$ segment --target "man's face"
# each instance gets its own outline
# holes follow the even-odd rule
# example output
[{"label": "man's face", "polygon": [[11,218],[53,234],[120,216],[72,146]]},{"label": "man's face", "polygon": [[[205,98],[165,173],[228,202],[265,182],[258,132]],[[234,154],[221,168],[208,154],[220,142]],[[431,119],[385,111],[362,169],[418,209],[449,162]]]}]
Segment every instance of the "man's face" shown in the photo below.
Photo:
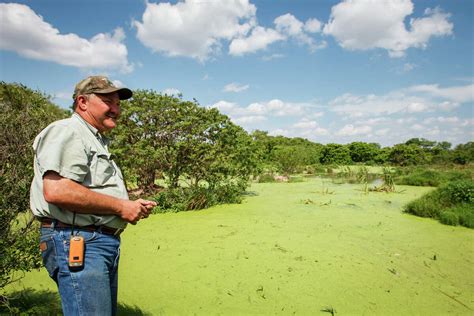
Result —
[{"label": "man's face", "polygon": [[90,94],[86,102],[87,102],[87,114],[86,114],[89,119],[87,121],[101,132],[108,131],[116,127],[117,122],[116,122],[120,115],[120,100],[117,92],[107,94]]}]

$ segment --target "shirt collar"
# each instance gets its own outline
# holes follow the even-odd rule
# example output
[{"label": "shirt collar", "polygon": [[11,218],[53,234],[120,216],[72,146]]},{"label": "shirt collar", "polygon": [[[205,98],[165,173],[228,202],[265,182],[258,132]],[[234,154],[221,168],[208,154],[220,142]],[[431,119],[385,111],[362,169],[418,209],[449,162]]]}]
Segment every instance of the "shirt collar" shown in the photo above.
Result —
[{"label": "shirt collar", "polygon": [[102,142],[105,146],[108,146],[110,141],[109,140],[108,138],[100,133],[98,129],[93,126],[85,120],[78,114],[75,111],[72,115],[72,117],[76,119],[81,123],[84,125],[95,135],[98,140]]}]

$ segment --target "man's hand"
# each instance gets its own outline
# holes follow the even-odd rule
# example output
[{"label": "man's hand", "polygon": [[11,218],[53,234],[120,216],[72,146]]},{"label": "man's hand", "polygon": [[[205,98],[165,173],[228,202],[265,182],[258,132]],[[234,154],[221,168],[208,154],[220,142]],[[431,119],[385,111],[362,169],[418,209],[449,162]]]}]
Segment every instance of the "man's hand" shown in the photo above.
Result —
[{"label": "man's hand", "polygon": [[134,225],[142,218],[147,218],[152,210],[157,204],[156,202],[142,199],[139,199],[134,201],[124,200],[120,213],[121,218],[130,223]]}]

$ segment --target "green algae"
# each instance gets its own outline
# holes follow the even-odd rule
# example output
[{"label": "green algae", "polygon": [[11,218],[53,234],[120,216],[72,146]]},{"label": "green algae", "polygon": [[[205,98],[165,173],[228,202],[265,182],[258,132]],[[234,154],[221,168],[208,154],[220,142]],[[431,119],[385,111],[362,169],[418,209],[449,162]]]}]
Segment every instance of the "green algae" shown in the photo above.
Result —
[{"label": "green algae", "polygon": [[[397,191],[403,193],[363,192],[362,186],[346,184],[337,185],[323,179],[308,179],[304,182],[290,183],[253,184],[250,194],[242,204],[217,206],[207,210],[154,215],[135,226],[130,226],[122,236],[122,253],[119,282],[119,301],[153,315],[266,315],[270,314],[329,315],[330,311],[343,315],[472,315],[474,311],[474,231],[463,227],[445,226],[432,219],[421,218],[402,213],[402,206],[432,189],[423,187],[397,186]],[[13,291],[23,287],[55,291],[55,286],[44,271],[30,273],[20,282],[11,287]]]}]

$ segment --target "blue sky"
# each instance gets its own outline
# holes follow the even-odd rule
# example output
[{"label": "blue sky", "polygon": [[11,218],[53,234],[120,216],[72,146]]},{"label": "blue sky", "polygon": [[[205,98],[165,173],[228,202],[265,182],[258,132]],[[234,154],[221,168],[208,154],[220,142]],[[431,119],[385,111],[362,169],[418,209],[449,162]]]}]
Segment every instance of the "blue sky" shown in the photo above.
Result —
[{"label": "blue sky", "polygon": [[474,75],[473,28],[474,2],[469,0],[391,0],[314,1],[308,0],[281,0],[269,1],[225,0],[164,1],[110,0],[43,0],[39,1],[0,1],[0,81],[19,82],[53,96],[53,102],[64,107],[70,106],[73,88],[78,81],[90,74],[105,74],[118,83],[133,89],[149,89],[170,94],[181,93],[185,100],[195,99],[203,106],[216,108],[250,132],[256,129],[268,131],[272,135],[306,138],[319,143],[348,143],[354,141],[377,142],[386,147],[416,137],[459,144],[474,140]]}]

